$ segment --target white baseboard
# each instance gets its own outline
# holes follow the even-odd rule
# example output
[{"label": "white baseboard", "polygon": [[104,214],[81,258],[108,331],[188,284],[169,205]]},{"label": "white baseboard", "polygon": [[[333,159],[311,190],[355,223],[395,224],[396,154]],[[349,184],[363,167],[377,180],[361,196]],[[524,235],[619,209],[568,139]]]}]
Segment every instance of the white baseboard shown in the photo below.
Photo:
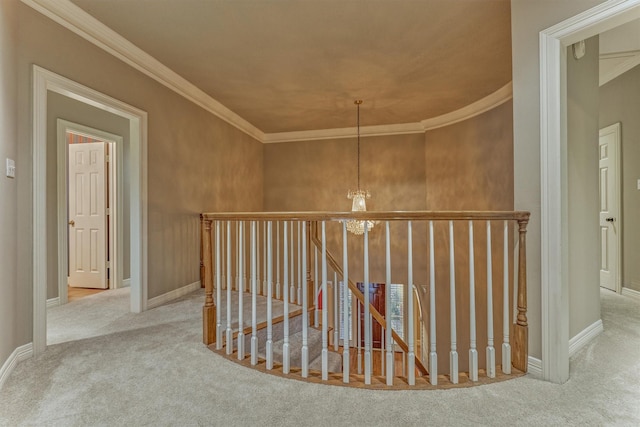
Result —
[{"label": "white baseboard", "polygon": [[182,287],[158,296],[148,300],[147,305],[147,309],[151,309],[157,307],[194,291],[201,288],[201,283],[198,281]]},{"label": "white baseboard", "polygon": [[58,297],[54,297],[56,298],[47,299],[46,306],[48,308],[60,305],[60,298]]},{"label": "white baseboard", "polygon": [[128,279],[124,279],[122,283],[122,287],[124,288],[125,287],[130,287],[131,285],[131,280],[129,277]]},{"label": "white baseboard", "polygon": [[529,355],[528,360],[528,370],[527,374],[537,378],[542,378],[542,361]]},{"label": "white baseboard", "polygon": [[33,343],[29,343],[19,347],[15,349],[5,362],[0,369],[0,389],[1,389],[15,367],[18,363],[29,358],[33,355]]},{"label": "white baseboard", "polygon": [[635,290],[627,287],[622,287],[621,295],[636,298],[640,298],[640,291]]},{"label": "white baseboard", "polygon": [[602,332],[603,332],[603,324],[601,319],[598,320],[586,328],[575,336],[569,340],[569,357],[573,356],[575,353],[587,344]]}]

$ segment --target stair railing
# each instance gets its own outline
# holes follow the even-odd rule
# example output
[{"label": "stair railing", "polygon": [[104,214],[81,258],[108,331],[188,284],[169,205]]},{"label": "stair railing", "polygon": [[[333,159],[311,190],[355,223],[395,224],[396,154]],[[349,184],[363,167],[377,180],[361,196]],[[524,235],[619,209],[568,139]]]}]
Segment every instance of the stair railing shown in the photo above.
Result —
[{"label": "stair railing", "polygon": [[[347,280],[349,290],[356,299],[361,303],[368,306],[371,317],[381,326],[384,331],[389,331],[386,338],[388,344],[388,348],[393,348],[392,343],[397,344],[403,352],[408,353],[411,351],[409,346],[387,323],[385,318],[368,300],[351,279]],[[320,249],[320,254],[324,253],[328,264],[337,275],[344,279],[345,275],[342,268],[316,234],[318,231],[317,222],[312,225],[312,243]],[[428,371],[420,359],[416,359],[415,364],[422,375],[428,375]],[[371,330],[372,326],[369,317],[365,306],[365,335]],[[367,364],[372,361],[367,362],[366,346],[367,338],[365,337],[365,375],[366,377]],[[390,366],[389,372],[392,374],[393,358],[391,362],[387,359],[387,366]],[[348,264],[348,260],[343,260],[343,265]],[[343,365],[343,372],[348,372]],[[343,250],[346,252],[346,241]],[[365,277],[364,283],[368,283]]]},{"label": "stair railing", "polygon": [[[439,375],[455,385],[459,380],[458,333],[468,334],[468,380],[477,381],[480,369],[477,345],[477,308],[486,311],[486,328],[480,327],[481,334],[487,341],[483,376],[496,377],[496,352],[502,352],[502,372],[510,375],[512,366],[523,373],[527,371],[526,264],[525,238],[529,212],[422,212],[380,212],[234,213],[202,213],[201,269],[205,290],[203,313],[203,342],[242,360],[246,359],[244,339],[251,339],[250,360],[253,365],[264,362],[267,370],[282,369],[283,373],[289,373],[294,359],[300,359],[302,377],[309,377],[311,368],[319,370],[323,381],[329,380],[329,324],[338,329],[340,321],[345,322],[345,337],[342,358],[342,382],[349,382],[352,375],[350,370],[346,307],[329,322],[328,283],[330,279],[329,270],[333,271],[334,295],[336,299],[338,275],[348,285],[343,287],[344,308],[350,295],[362,303],[364,310],[364,384],[372,384],[372,325],[375,321],[383,328],[386,357],[380,361],[387,385],[394,385],[394,343],[402,349],[406,363],[406,384],[416,384],[416,372],[425,376],[431,385],[438,385],[438,359],[437,336],[442,342],[443,326],[449,325],[448,376]],[[428,369],[417,355],[413,316],[413,291],[408,292],[406,343],[369,302],[369,292],[361,293],[350,277],[346,220],[372,220],[384,225],[386,282],[391,285],[390,240],[389,223],[406,222],[408,291],[414,289],[413,224],[421,222],[428,226],[426,253],[417,253],[419,267],[428,269],[428,301],[420,300],[419,316],[428,324],[429,333],[422,333],[426,326],[421,323],[420,340],[423,351],[428,347]],[[326,225],[340,223],[343,259],[340,264],[327,248]],[[321,327],[322,347],[317,368],[310,367],[310,324]],[[289,319],[301,315],[302,347],[294,351],[290,344]],[[457,288],[469,293],[469,326],[458,326],[457,321],[461,295]],[[369,232],[365,230],[363,241],[364,284],[369,283]],[[283,323],[282,360],[274,359],[274,329]],[[496,349],[494,325],[496,318],[502,321],[502,346]],[[503,266],[502,287],[494,277],[494,266],[502,259]],[[492,235],[499,235],[498,221],[502,226],[502,249],[492,243]],[[316,288],[322,292],[322,320],[318,319]],[[467,272],[455,260],[456,255],[467,256],[469,263]],[[474,236],[474,224],[482,223],[487,231],[478,238]],[[319,248],[314,259],[314,281],[311,274],[311,247]],[[258,319],[258,306],[266,305],[267,319]],[[485,275],[475,273],[484,256],[486,260]],[[510,259],[518,270],[511,286]],[[454,236],[467,231],[468,246]],[[478,291],[486,293],[486,308],[476,296]],[[339,337],[338,330],[333,330],[334,351]],[[448,257],[449,269],[442,268]],[[511,235],[511,224],[517,224]],[[517,255],[510,255],[516,247]],[[227,298],[223,303],[223,289]]]}]

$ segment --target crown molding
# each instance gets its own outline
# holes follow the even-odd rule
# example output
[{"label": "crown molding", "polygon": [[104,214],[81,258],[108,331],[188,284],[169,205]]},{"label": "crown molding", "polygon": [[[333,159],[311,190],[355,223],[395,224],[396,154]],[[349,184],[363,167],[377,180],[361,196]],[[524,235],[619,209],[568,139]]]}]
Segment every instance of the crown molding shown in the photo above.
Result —
[{"label": "crown molding", "polygon": [[451,125],[472,118],[499,106],[513,98],[513,86],[511,81],[501,88],[489,95],[473,103],[452,112],[436,117],[424,120],[421,123],[425,131],[427,131]]},{"label": "crown molding", "polygon": [[[357,132],[357,127],[349,127],[347,128],[321,129],[317,130],[299,131],[276,133],[266,133],[263,142],[268,143],[299,142],[304,141],[332,139],[354,138]],[[419,123],[407,123],[405,124],[377,125],[373,126],[364,126],[360,128],[360,135],[364,137],[409,134],[424,133],[424,127]]]},{"label": "crown molding", "polygon": [[600,55],[600,60],[620,58],[628,58],[605,73],[601,73],[599,77],[599,86],[602,86],[612,80],[640,64],[640,50],[604,54]]},{"label": "crown molding", "polygon": [[250,136],[260,141],[264,140],[264,133],[259,129],[188,81],[141,49],[68,0],[20,0],[25,4],[95,45],[116,57],[144,74]]},{"label": "crown molding", "polygon": [[[273,133],[265,133],[132,43],[68,0],[20,0],[26,5],[41,13],[66,28],[185,98],[262,143],[274,143],[330,139],[351,138],[356,134],[356,127]],[[484,98],[458,110],[416,123],[380,125],[361,127],[361,137],[425,133],[423,132],[450,125],[474,117],[500,105],[512,98],[512,83],[510,82],[500,89]]]},{"label": "crown molding", "polygon": [[[451,125],[474,117],[499,106],[512,99],[513,93],[512,81],[495,92],[473,103],[452,112],[416,123],[411,123],[387,125],[367,126],[360,128],[360,135],[365,137],[376,136],[410,134],[423,133],[427,131]],[[356,127],[276,133],[265,133],[263,143],[276,143],[345,138],[353,138],[357,131]]]}]

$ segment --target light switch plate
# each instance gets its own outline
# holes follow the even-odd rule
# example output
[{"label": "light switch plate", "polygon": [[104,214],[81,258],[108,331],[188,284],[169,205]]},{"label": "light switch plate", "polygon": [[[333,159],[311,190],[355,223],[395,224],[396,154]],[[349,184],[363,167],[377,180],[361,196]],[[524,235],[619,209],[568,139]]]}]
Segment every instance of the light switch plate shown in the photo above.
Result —
[{"label": "light switch plate", "polygon": [[10,178],[15,178],[15,162],[13,159],[7,158],[6,161],[6,176]]},{"label": "light switch plate", "polygon": [[640,179],[638,179],[637,182],[637,189],[640,190]]}]

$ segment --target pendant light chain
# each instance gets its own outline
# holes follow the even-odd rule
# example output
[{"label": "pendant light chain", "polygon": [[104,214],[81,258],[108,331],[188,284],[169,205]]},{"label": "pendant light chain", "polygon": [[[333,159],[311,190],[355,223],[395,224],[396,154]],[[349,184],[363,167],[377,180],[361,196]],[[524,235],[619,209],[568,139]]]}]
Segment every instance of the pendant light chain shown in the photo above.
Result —
[{"label": "pendant light chain", "polygon": [[360,134],[360,104],[362,104],[362,100],[357,100],[354,102],[357,106],[357,190],[360,190]]}]

